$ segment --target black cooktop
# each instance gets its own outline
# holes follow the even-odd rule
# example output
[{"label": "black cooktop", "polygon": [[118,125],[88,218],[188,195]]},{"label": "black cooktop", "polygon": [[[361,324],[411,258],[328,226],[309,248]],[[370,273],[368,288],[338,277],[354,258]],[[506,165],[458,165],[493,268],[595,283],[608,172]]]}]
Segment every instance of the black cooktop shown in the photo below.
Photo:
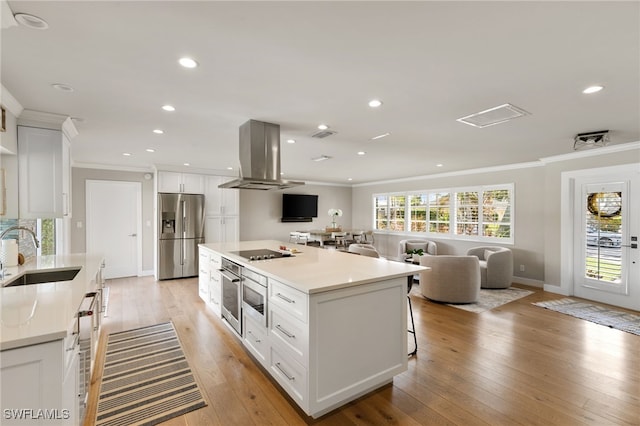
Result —
[{"label": "black cooktop", "polygon": [[285,257],[289,257],[289,254],[284,254],[281,252],[268,249],[257,249],[255,250],[247,250],[231,252],[229,253],[235,254],[251,261],[254,260],[261,260],[277,258]]}]

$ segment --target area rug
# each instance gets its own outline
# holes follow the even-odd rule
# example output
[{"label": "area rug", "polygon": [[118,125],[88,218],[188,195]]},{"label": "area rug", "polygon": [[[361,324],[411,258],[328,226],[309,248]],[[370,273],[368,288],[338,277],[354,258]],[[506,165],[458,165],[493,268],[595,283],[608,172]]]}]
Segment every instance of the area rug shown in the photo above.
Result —
[{"label": "area rug", "polygon": [[640,315],[635,314],[589,303],[570,298],[564,298],[562,299],[533,303],[533,305],[541,307],[602,325],[637,335],[640,335]]},{"label": "area rug", "polygon": [[110,334],[108,338],[102,382],[101,383],[95,425],[100,426],[153,425],[202,407],[206,405],[186,359],[174,327],[171,322]]},{"label": "area rug", "polygon": [[476,313],[481,313],[498,307],[534,293],[531,291],[513,287],[505,289],[481,289],[480,292],[479,301],[475,303],[465,304],[447,304],[450,306],[460,309]]}]

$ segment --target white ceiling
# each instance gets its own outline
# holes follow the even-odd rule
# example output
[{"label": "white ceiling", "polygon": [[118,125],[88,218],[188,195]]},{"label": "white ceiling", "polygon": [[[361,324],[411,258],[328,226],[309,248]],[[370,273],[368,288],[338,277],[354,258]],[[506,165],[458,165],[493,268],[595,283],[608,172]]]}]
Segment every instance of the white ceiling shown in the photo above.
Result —
[{"label": "white ceiling", "polygon": [[[578,133],[609,129],[612,145],[640,140],[640,2],[624,2],[199,2],[177,1],[108,2],[8,1],[13,13],[30,13],[48,21],[49,30],[36,30],[16,25],[2,30],[2,84],[27,109],[74,116],[79,134],[72,142],[74,164],[135,168],[180,167],[186,162],[196,169],[224,170],[238,167],[238,127],[250,118],[280,124],[283,178],[342,183],[358,183],[533,161],[545,157],[573,152],[573,137]],[[509,102],[532,115],[481,130],[458,122],[457,118]],[[319,123],[326,123],[338,134],[324,139],[310,138]],[[183,56],[193,56],[201,66],[189,71],[176,63]],[[606,87],[598,94],[584,95],[581,90],[596,83]],[[54,82],[74,86],[72,93],[52,89]],[[383,106],[375,110],[366,105],[373,97],[383,100]],[[323,154],[334,158],[316,163],[310,159]],[[173,114],[160,110],[167,103],[177,107]],[[387,132],[392,135],[373,142],[369,138]],[[156,127],[166,131],[162,136],[151,133]]]}]

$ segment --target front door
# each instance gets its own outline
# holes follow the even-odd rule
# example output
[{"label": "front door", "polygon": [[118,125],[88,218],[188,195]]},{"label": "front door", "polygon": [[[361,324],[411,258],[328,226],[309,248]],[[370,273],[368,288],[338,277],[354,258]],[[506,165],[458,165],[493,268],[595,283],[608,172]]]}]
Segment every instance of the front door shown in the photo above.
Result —
[{"label": "front door", "polygon": [[105,278],[109,279],[138,275],[141,258],[140,220],[141,216],[141,186],[139,182],[110,181],[86,180],[86,236],[87,252],[93,254],[99,254],[105,257]]},{"label": "front door", "polygon": [[576,254],[574,262],[574,295],[580,297],[640,311],[640,249],[637,248],[640,231],[639,200],[640,179],[637,173],[622,173],[607,176],[585,177],[576,180],[574,207],[574,253]]}]

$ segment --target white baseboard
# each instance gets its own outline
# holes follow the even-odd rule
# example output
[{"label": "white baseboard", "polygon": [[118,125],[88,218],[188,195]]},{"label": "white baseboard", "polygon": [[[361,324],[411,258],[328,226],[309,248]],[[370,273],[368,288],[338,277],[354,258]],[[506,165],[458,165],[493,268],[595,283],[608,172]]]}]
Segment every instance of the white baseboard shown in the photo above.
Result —
[{"label": "white baseboard", "polygon": [[531,286],[540,288],[544,288],[544,284],[543,281],[526,278],[522,277],[514,276],[513,275],[512,282],[515,283]]},{"label": "white baseboard", "polygon": [[143,270],[139,276],[149,276],[154,275],[154,271],[152,270]]}]

